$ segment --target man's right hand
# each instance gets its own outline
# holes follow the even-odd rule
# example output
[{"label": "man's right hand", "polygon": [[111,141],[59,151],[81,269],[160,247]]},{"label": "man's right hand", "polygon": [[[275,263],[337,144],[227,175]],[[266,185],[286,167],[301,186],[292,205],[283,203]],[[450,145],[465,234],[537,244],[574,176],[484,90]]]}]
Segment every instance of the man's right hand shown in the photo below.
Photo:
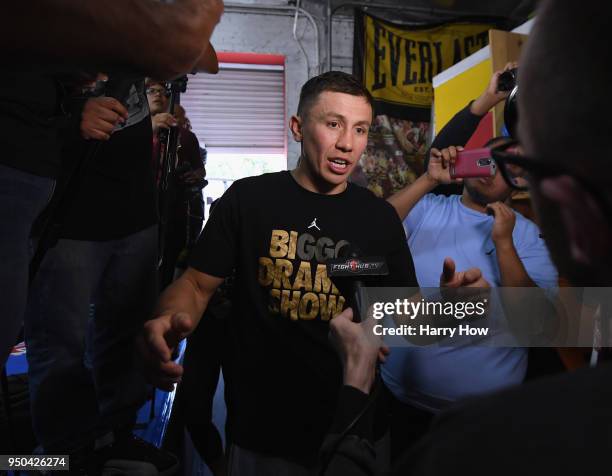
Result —
[{"label": "man's right hand", "polygon": [[504,72],[518,67],[517,62],[510,62],[505,65],[503,70],[496,71],[492,76],[488,85],[484,92],[475,100],[472,103],[470,109],[472,113],[483,117],[489,110],[508,97],[510,93],[509,91],[498,91],[499,76]]},{"label": "man's right hand", "polygon": [[454,288],[465,287],[471,287],[488,288],[491,286],[482,275],[480,268],[471,268],[465,271],[457,272],[455,263],[452,258],[447,257],[444,261],[443,266],[443,270],[440,279],[440,287]]},{"label": "man's right hand", "polygon": [[111,135],[118,123],[125,123],[128,117],[128,111],[120,102],[113,98],[107,97],[97,97],[88,99],[82,112],[80,128],[81,134],[84,139],[109,140]]},{"label": "man's right hand", "polygon": [[459,146],[451,146],[441,150],[432,147],[430,154],[430,158],[427,171],[427,176],[437,184],[463,183],[463,178],[452,179],[450,175],[450,166],[455,164],[458,152],[463,150],[463,147]]},{"label": "man's right hand", "polygon": [[168,314],[159,316],[145,323],[142,337],[140,343],[141,352],[145,361],[147,376],[153,385],[165,391],[171,391],[182,375],[183,368],[172,360],[173,354],[181,340],[191,333],[194,328],[194,324],[187,314],[178,313],[172,315]]},{"label": "man's right hand", "polygon": [[168,113],[160,113],[155,115],[151,117],[152,123],[153,133],[155,134],[161,129],[169,129],[172,127],[176,127],[178,124],[176,120],[172,114]]},{"label": "man's right hand", "polygon": [[443,270],[440,279],[440,289],[442,297],[449,302],[465,302],[482,303],[487,313],[490,300],[491,285],[483,276],[479,268],[470,268],[465,271],[457,272],[455,263],[452,258],[446,257],[443,264]]}]

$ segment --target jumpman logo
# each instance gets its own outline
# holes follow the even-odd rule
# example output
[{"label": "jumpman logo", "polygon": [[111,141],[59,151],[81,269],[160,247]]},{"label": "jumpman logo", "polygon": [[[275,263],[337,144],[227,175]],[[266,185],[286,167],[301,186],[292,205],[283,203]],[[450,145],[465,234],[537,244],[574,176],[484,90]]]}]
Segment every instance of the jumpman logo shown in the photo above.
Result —
[{"label": "jumpman logo", "polygon": [[321,231],[319,227],[318,227],[316,222],[317,220],[317,218],[314,218],[314,219],[310,225],[309,225],[308,229],[313,228],[313,227],[320,231]]}]

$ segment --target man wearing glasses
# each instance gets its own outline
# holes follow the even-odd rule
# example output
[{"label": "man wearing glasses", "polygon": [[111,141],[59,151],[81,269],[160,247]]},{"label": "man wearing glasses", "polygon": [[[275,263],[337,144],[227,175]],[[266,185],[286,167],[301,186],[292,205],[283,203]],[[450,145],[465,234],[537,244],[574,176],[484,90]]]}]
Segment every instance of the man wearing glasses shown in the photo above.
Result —
[{"label": "man wearing glasses", "polygon": [[[458,269],[478,268],[493,287],[529,287],[554,288],[557,284],[557,273],[536,225],[505,204],[513,191],[499,171],[493,177],[452,180],[449,169],[461,147],[451,147],[442,150],[432,149],[427,171],[417,180],[388,199],[403,220],[420,287],[433,288],[438,286],[443,263],[450,258]],[[477,343],[471,342],[451,347],[395,347],[381,370],[383,380],[396,399],[392,432],[399,451],[424,433],[435,414],[452,403],[470,396],[479,395],[522,383],[527,371],[527,348],[490,346],[492,334]],[[435,195],[430,192],[439,186],[463,182],[463,193],[459,195]],[[500,322],[504,314],[499,308],[493,317]],[[498,138],[494,143],[506,142]]]},{"label": "man wearing glasses", "polygon": [[[203,210],[201,198],[195,190],[202,184],[206,173],[201,157],[199,142],[194,133],[179,123],[180,104],[175,105],[173,115],[169,110],[169,92],[164,81],[147,79],[146,83],[147,87],[146,91],[150,110],[153,134],[153,167],[157,178],[158,188],[161,175],[162,161],[160,154],[161,147],[159,137],[160,130],[169,130],[176,127],[179,144],[176,155],[176,171],[170,179],[174,181],[170,191],[160,190],[160,206],[163,200],[168,200],[167,213],[161,206],[160,215],[163,224],[163,258],[160,270],[160,289],[163,289],[173,281],[176,266],[181,252],[187,248],[191,240],[197,239],[203,218]],[[191,229],[192,225],[200,228],[195,231]],[[198,222],[197,215],[202,217]]]},{"label": "man wearing glasses", "polygon": [[[494,150],[493,155],[508,186],[521,186],[520,179],[528,184],[551,255],[560,272],[575,286],[611,286],[612,248],[611,179],[608,148],[612,117],[609,113],[610,96],[605,94],[612,80],[612,72],[603,60],[610,57],[609,44],[600,40],[607,35],[611,19],[610,10],[591,0],[582,2],[579,9],[570,3],[543,1],[522,60],[519,97],[520,118],[519,129],[524,155],[517,155],[510,145]],[[606,362],[593,368],[543,379],[490,396],[468,401],[441,414],[421,441],[404,454],[392,475],[494,474],[501,475],[596,474],[609,465],[609,450],[612,444],[612,367]],[[344,358],[360,364],[346,369],[345,382],[356,381],[358,376],[368,376],[380,349],[365,338],[365,333],[343,313],[332,322],[332,332]],[[372,475],[364,464],[369,430],[360,425],[349,432],[352,437],[341,440],[326,474]],[[585,142],[560,141],[559,137],[576,136],[577,126],[589,140]],[[372,385],[371,379],[360,386],[365,402]],[[339,428],[346,427],[354,416],[349,414]]]}]

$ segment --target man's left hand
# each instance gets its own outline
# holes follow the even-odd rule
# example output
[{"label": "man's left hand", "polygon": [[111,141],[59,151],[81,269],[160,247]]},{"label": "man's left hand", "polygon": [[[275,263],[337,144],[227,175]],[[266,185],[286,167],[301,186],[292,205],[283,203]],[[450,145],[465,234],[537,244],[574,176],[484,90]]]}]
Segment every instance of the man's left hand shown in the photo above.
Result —
[{"label": "man's left hand", "polygon": [[512,233],[516,222],[516,216],[514,211],[504,203],[500,202],[495,202],[487,205],[487,211],[494,216],[494,222],[492,230],[492,239],[496,246],[499,247],[513,245]]}]

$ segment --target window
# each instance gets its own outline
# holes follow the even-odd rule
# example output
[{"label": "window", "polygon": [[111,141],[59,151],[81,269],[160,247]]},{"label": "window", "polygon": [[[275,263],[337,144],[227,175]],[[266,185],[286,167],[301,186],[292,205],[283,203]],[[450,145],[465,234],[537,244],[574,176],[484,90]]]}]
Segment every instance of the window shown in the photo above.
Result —
[{"label": "window", "polygon": [[247,176],[287,169],[287,129],[286,120],[284,56],[242,53],[218,53],[220,68],[218,75],[201,74],[189,76],[186,93],[180,99],[201,146],[207,148],[207,179],[210,183],[204,190],[205,203],[208,207],[212,201],[220,196],[234,180]]}]

